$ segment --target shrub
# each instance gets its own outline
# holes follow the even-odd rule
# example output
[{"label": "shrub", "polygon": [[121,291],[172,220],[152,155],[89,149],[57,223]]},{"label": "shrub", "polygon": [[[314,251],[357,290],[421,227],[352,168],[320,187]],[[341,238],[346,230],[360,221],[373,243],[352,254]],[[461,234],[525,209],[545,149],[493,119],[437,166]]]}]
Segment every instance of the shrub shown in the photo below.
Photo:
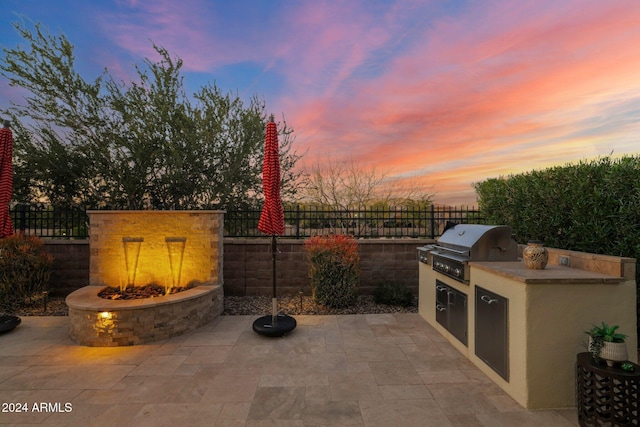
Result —
[{"label": "shrub", "polygon": [[475,184],[480,209],[490,223],[510,225],[519,243],[525,243],[530,240],[543,240],[547,246],[565,249],[638,258],[640,246],[640,156],[615,159],[608,157],[505,177],[494,178]]},{"label": "shrub", "polygon": [[43,240],[33,236],[14,235],[0,240],[0,307],[11,311],[18,305],[28,303],[40,297],[44,291],[48,290],[50,271],[53,257],[45,251]]},{"label": "shrub", "polygon": [[406,307],[412,305],[414,301],[414,297],[410,290],[403,284],[392,282],[381,282],[374,290],[373,294],[375,302],[379,304],[394,305]]},{"label": "shrub", "polygon": [[339,308],[351,305],[357,301],[358,293],[360,268],[359,264],[360,260],[358,252],[357,242],[351,236],[337,235],[312,237],[305,242],[305,250],[310,267],[309,271],[313,298],[315,302],[331,307]]},{"label": "shrub", "polygon": [[[543,240],[546,246],[579,251],[636,258],[636,280],[638,284],[637,305],[640,318],[640,178],[640,155],[616,158],[607,157],[505,177],[493,178],[474,184],[480,209],[489,223],[510,225],[519,243],[525,243],[531,239]],[[637,333],[640,338],[640,322]]]}]

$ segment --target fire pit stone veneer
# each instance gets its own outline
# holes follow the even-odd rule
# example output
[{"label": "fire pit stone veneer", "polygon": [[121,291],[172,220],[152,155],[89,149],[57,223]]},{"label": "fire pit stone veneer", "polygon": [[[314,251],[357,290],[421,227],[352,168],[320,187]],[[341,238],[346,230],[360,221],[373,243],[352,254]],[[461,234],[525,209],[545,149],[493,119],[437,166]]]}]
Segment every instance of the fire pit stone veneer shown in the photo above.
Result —
[{"label": "fire pit stone veneer", "polygon": [[[141,344],[168,338],[193,330],[215,319],[223,310],[223,211],[89,211],[90,225],[90,284],[70,294],[65,301],[69,307],[70,338],[78,343],[91,346],[117,346]],[[150,283],[179,287],[195,285],[193,288],[161,297],[131,300],[110,300],[99,297],[98,293],[107,286],[143,286]]]}]

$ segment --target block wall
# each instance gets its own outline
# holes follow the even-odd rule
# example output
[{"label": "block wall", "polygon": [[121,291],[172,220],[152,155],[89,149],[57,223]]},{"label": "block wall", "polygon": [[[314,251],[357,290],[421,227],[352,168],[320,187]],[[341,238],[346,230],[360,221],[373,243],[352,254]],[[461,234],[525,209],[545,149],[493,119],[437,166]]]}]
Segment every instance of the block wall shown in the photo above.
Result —
[{"label": "block wall", "polygon": [[[358,241],[361,264],[360,294],[372,294],[376,285],[383,281],[389,281],[404,284],[417,296],[418,290],[418,269],[417,248],[435,241],[428,239],[364,239]],[[269,238],[263,239],[225,239],[224,251],[225,265],[224,286],[226,295],[242,296],[247,295],[272,295],[272,259]],[[297,294],[301,291],[307,295],[311,294],[307,263],[304,251],[304,240],[280,239],[278,243],[278,251],[276,255],[276,273],[277,293],[282,294]]]},{"label": "block wall", "polygon": [[45,240],[45,250],[54,257],[51,269],[50,280],[50,295],[55,296],[65,296],[75,290],[88,285],[89,281],[89,244],[88,240]]}]

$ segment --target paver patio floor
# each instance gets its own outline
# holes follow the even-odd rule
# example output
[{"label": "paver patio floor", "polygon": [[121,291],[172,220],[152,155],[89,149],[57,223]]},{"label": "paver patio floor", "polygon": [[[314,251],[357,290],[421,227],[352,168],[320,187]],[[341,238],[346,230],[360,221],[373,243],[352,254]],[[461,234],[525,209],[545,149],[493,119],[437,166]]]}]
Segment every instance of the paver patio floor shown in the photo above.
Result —
[{"label": "paver patio floor", "polygon": [[[296,316],[299,325],[288,337],[268,338],[257,335],[250,329],[255,316],[225,316],[191,333],[149,345],[111,348],[84,347],[70,341],[67,334],[68,317],[23,317],[21,325],[13,331],[0,336],[0,404],[0,425],[95,426],[235,426],[258,427],[360,426],[364,427],[457,426],[577,426],[576,410],[528,411],[522,408],[461,355],[417,314],[378,314],[374,315]],[[14,412],[17,403],[28,412]]]}]

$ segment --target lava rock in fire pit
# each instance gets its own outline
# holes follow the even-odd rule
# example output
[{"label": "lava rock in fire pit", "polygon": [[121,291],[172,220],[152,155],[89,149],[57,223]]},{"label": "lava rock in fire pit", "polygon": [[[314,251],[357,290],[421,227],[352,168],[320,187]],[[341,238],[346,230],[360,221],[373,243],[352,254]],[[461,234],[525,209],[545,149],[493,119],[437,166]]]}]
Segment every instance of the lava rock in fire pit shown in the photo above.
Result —
[{"label": "lava rock in fire pit", "polygon": [[[127,300],[140,299],[165,296],[165,288],[156,284],[149,284],[144,286],[128,287],[122,291],[118,288],[112,287],[107,287],[97,295],[102,298],[114,300]],[[188,287],[173,287],[168,294],[172,294],[189,289]]]}]

